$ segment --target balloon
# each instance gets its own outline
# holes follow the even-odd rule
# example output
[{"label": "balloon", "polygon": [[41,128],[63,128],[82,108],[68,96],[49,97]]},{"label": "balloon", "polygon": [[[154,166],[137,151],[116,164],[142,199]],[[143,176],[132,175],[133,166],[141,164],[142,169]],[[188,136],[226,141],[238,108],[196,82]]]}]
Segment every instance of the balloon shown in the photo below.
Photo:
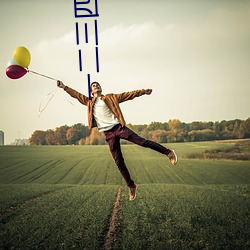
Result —
[{"label": "balloon", "polygon": [[8,61],[7,66],[13,65],[17,65],[16,61],[12,58],[13,59],[9,60],[9,63]]},{"label": "balloon", "polygon": [[31,60],[31,57],[30,53],[27,48],[23,47],[24,46],[20,46],[16,48],[15,48],[14,52],[13,57],[17,64],[18,65],[24,68],[28,68],[29,65]]},{"label": "balloon", "polygon": [[17,79],[22,77],[23,76],[27,73],[27,70],[24,68],[18,65],[11,65],[9,66],[8,66],[6,70],[6,74],[9,78],[13,79]]}]

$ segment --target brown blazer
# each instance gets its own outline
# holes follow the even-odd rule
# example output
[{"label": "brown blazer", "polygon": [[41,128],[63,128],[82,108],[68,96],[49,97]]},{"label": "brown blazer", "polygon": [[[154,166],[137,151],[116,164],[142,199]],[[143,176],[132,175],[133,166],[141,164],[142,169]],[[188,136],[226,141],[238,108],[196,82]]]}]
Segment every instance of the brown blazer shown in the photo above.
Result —
[{"label": "brown blazer", "polygon": [[[137,90],[129,92],[125,92],[120,94],[112,94],[102,95],[100,99],[104,101],[111,111],[117,118],[123,127],[126,123],[121,110],[119,104],[125,101],[135,99],[133,98],[138,97],[145,94],[145,90],[143,89],[141,90]],[[63,89],[74,98],[78,99],[79,102],[88,107],[88,123],[89,129],[93,129],[92,128],[97,126],[93,116],[93,106],[96,98],[92,96],[91,100],[86,96],[67,86]]]}]

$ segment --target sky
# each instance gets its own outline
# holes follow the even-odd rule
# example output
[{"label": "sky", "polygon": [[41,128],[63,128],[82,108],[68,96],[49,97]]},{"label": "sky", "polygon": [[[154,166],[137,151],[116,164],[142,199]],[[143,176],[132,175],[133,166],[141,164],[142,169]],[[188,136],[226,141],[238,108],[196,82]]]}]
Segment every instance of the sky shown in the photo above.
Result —
[{"label": "sky", "polygon": [[[31,57],[30,70],[61,80],[67,85],[88,96],[88,73],[91,81],[99,81],[105,94],[152,88],[152,93],[121,104],[121,108],[127,123],[138,124],[149,124],[154,121],[167,122],[171,119],[178,119],[186,123],[194,121],[217,121],[237,119],[246,120],[250,115],[250,14],[250,1],[210,0],[97,0],[99,17],[74,18],[74,0],[45,0],[41,1],[29,0],[2,0],[0,4],[0,128],[5,134],[5,144],[9,144],[15,140],[29,138],[35,130],[43,130],[52,129],[64,125],[70,126],[79,123],[87,124],[87,108],[56,86],[56,81],[45,78],[35,74],[29,73],[19,79],[13,80],[6,76],[6,69],[16,47],[23,46],[29,50]],[[96,43],[94,20],[97,20],[99,73],[97,72],[95,51]],[[76,21],[79,29],[79,44],[76,43]],[[85,42],[85,22],[88,26],[88,43]],[[82,72],[79,68],[79,49],[82,55]],[[88,7],[93,8],[94,4],[92,0]]]}]

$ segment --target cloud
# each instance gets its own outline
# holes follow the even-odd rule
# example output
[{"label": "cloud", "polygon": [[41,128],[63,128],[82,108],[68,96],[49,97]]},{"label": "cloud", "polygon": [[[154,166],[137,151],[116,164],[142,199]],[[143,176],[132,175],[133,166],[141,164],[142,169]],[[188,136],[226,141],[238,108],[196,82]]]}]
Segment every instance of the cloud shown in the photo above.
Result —
[{"label": "cloud", "polygon": [[[105,61],[105,63],[115,65],[120,63],[124,65],[125,64],[129,65],[135,63],[137,64],[142,61],[152,60],[152,57],[156,58],[161,57],[162,50],[166,49],[169,41],[168,33],[170,36],[175,27],[173,23],[164,27],[159,27],[152,23],[142,23],[140,24],[134,24],[130,25],[120,24],[113,26],[100,32],[98,37],[99,43],[99,51],[101,59]],[[80,45],[76,45],[76,35],[75,31],[71,31],[55,39],[40,41],[32,50],[33,58],[37,58],[33,62],[36,66],[48,67],[48,65],[57,63],[61,65],[72,64],[76,67],[78,67],[78,50],[80,49],[82,52],[83,65],[87,67],[87,64],[94,64],[95,56],[95,51],[94,34],[89,35],[89,44],[81,42]],[[85,39],[81,39],[82,42]]]},{"label": "cloud", "polygon": [[144,23],[140,24],[135,24],[131,25],[119,24],[107,29],[100,33],[100,40],[102,44],[109,46],[117,45],[121,43],[123,44],[126,43],[134,42],[138,43],[138,40],[141,41],[141,39],[149,34],[151,29],[154,27],[154,23]]},{"label": "cloud", "polygon": [[[201,81],[215,85],[220,83],[234,85],[233,80],[238,76],[238,72],[242,71],[241,77],[242,81],[245,74],[245,66],[249,60],[244,57],[246,51],[250,51],[248,47],[241,46],[249,36],[249,32],[246,32],[247,22],[248,18],[245,11],[241,12],[239,11],[216,9],[206,14],[205,16],[197,15],[184,22],[157,24],[153,22],[149,22],[127,25],[123,23],[118,24],[104,30],[99,31],[98,41],[100,72],[102,72],[102,77],[108,79],[114,79],[121,78],[126,82],[132,74],[134,81],[144,80],[148,81],[156,79],[166,79],[182,87],[184,82],[189,82],[194,88]],[[82,53],[82,61],[84,73],[96,72],[95,49],[95,39],[94,34],[90,34],[88,44],[84,43],[82,37],[80,45],[76,45],[76,38],[75,29],[56,39],[42,41],[34,49],[36,56],[40,60],[40,65],[52,74],[55,69],[65,78],[69,75],[81,78],[84,77],[79,74],[79,65],[78,50],[81,49]],[[210,75],[210,78],[204,78],[204,75]],[[234,19],[241,17],[241,22]]]},{"label": "cloud", "polygon": [[75,39],[75,32],[71,31],[58,38],[49,40],[43,40],[36,45],[34,46],[33,51],[34,57],[37,56],[37,58],[48,58],[48,56],[50,60],[56,60],[68,57],[71,57],[71,53],[73,49],[76,50]]}]

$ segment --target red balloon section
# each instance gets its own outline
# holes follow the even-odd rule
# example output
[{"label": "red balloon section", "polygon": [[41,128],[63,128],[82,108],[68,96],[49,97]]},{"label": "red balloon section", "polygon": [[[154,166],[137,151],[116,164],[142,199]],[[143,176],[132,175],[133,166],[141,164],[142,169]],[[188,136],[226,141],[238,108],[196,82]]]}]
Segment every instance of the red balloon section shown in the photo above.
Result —
[{"label": "red balloon section", "polygon": [[18,79],[25,75],[27,72],[28,71],[24,68],[18,65],[12,65],[8,66],[6,70],[6,74],[9,78],[14,79]]}]

